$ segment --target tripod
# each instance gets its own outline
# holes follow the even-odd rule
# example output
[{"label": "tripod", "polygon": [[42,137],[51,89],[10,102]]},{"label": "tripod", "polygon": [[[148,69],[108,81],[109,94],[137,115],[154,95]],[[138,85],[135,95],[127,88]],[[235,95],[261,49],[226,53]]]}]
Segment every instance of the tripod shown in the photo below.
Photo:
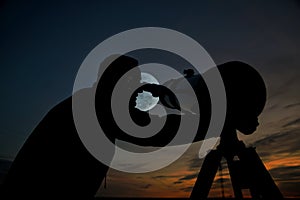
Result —
[{"label": "tripod", "polygon": [[280,191],[274,182],[271,176],[267,170],[253,147],[245,147],[245,144],[236,137],[228,142],[225,138],[222,142],[222,136],[220,144],[217,149],[209,152],[204,161],[191,194],[190,198],[195,199],[205,199],[207,198],[215,176],[223,156],[226,159],[228,167],[235,198],[242,199],[243,197],[242,189],[249,189],[253,199],[284,199]]}]

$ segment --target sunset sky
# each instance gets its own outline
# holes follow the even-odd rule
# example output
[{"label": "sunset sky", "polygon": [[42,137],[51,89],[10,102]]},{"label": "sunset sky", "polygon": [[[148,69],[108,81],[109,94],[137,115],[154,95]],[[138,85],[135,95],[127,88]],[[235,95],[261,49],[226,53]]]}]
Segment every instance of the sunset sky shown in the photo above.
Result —
[{"label": "sunset sky", "polygon": [[[259,1],[230,1],[226,3],[218,1],[195,1],[178,3],[174,1],[129,1],[83,1],[44,1],[36,1],[29,3],[18,1],[1,1],[0,6],[0,88],[1,92],[0,117],[0,180],[7,171],[8,161],[12,161],[20,148],[33,129],[52,107],[72,94],[74,80],[80,65],[89,52],[102,41],[115,34],[133,28],[150,26],[170,28],[181,32],[193,38],[203,46],[217,64],[233,60],[239,60],[250,64],[260,72],[266,83],[268,96],[265,108],[259,118],[260,125],[255,133],[249,136],[238,135],[249,146],[255,146],[259,155],[285,197],[300,197],[300,81],[300,2],[296,0],[263,2]],[[106,190],[101,184],[97,196],[114,197],[188,197],[194,184],[202,162],[198,157],[201,141],[194,144],[181,158],[167,167],[154,172],[142,174],[129,174],[111,169],[108,174]],[[228,171],[224,168],[223,173],[226,197],[233,196]],[[219,177],[218,173],[210,194],[211,197],[221,197]],[[151,56],[143,60],[146,62],[151,60]]]}]

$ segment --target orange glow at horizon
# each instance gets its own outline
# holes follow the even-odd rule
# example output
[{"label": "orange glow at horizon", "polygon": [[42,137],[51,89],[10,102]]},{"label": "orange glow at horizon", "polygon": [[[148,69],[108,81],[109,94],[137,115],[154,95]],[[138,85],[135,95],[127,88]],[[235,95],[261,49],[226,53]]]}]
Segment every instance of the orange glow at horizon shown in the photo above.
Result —
[{"label": "orange glow at horizon", "polygon": [[[186,167],[181,167],[181,169],[167,171],[166,169],[163,173],[145,174],[138,174],[130,175],[119,172],[113,170],[113,175],[108,178],[108,189],[100,189],[101,196],[130,197],[146,197],[181,198],[188,198],[196,181],[199,170],[195,170],[193,171]],[[291,156],[284,154],[279,154],[262,159],[268,171],[281,167],[296,166],[300,166],[300,155],[295,155]],[[229,198],[234,196],[230,178],[227,166],[223,164],[223,175],[222,177],[224,181],[224,189],[225,197]],[[219,180],[221,178],[219,170],[216,175],[209,194],[209,197],[216,198],[222,197],[221,184]],[[285,197],[295,197],[295,195],[286,191],[281,189],[281,183],[284,183],[284,180],[279,180],[275,177],[273,177],[275,182]],[[118,191],[118,187],[120,189],[120,193],[113,193],[109,190],[114,190]],[[194,175],[194,177],[186,179],[181,177]],[[137,185],[144,185],[141,189],[136,189]],[[246,197],[250,197],[248,193],[243,193]]]}]

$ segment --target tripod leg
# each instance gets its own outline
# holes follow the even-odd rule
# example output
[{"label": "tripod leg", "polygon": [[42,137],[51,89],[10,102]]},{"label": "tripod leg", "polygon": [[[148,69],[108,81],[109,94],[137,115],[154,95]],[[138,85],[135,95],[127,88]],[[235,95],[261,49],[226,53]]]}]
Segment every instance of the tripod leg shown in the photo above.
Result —
[{"label": "tripod leg", "polygon": [[227,160],[228,167],[231,179],[232,186],[234,193],[235,198],[240,199],[244,198],[242,193],[240,184],[238,180],[238,178],[236,172],[241,169],[237,169],[241,166],[237,166],[239,163],[236,162],[231,159],[227,158],[226,160]]},{"label": "tripod leg", "polygon": [[194,199],[198,198],[202,199],[206,199],[208,195],[215,176],[222,158],[221,152],[218,150],[211,150],[205,158],[201,168],[200,173],[199,173],[195,184],[191,194],[190,198]]},{"label": "tripod leg", "polygon": [[240,158],[243,163],[243,165],[250,174],[251,180],[251,185],[250,189],[253,197],[257,197],[265,199],[283,199],[283,197],[280,191],[267,170],[264,165],[262,161],[259,157],[254,148],[245,148],[240,154]]}]

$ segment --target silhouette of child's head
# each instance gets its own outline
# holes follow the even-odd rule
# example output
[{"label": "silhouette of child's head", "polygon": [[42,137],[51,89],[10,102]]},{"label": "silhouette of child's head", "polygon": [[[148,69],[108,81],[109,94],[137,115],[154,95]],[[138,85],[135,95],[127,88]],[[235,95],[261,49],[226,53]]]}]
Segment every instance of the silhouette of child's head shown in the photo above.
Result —
[{"label": "silhouette of child's head", "polygon": [[226,92],[227,100],[227,112],[226,125],[232,126],[234,128],[247,135],[253,133],[258,125],[258,116],[262,111],[264,107],[266,100],[266,88],[263,80],[259,73],[255,69],[249,65],[245,63],[237,61],[233,61],[217,66],[220,72],[223,79]]}]

